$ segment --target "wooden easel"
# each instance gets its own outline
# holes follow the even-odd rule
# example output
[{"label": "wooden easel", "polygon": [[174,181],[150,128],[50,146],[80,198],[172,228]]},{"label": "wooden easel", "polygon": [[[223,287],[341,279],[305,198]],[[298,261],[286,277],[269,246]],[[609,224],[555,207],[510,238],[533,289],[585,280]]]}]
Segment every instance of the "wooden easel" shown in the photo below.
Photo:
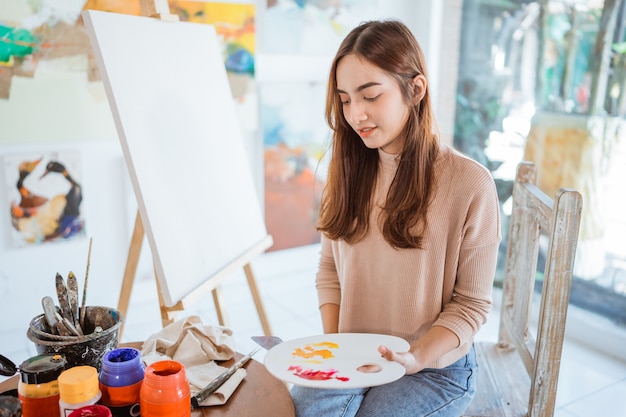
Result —
[{"label": "wooden easel", "polygon": [[[164,327],[174,321],[176,313],[184,310],[185,306],[193,302],[207,291],[211,291],[218,318],[220,325],[228,326],[228,319],[223,307],[221,296],[221,282],[237,268],[242,265],[264,333],[268,336],[272,334],[270,325],[266,315],[262,299],[257,286],[254,274],[248,259],[262,253],[273,244],[272,238],[268,234],[268,238],[242,256],[240,260],[231,263],[228,268],[223,269],[218,276],[214,276],[206,285],[200,287],[186,298],[179,300],[174,306],[166,306],[163,297],[156,270],[154,271],[159,300],[162,323]],[[125,316],[128,310],[131,293],[135,278],[145,232],[139,211],[136,216],[134,229],[131,240],[117,309]],[[123,332],[124,322],[120,327],[120,339]]]},{"label": "wooden easel", "polygon": [[179,21],[179,16],[170,13],[169,5],[167,0],[140,0],[140,6],[143,17],[144,16],[156,18],[161,20],[174,21]]},{"label": "wooden easel", "polygon": [[[242,267],[246,276],[247,280],[265,336],[272,334],[262,301],[250,263],[252,258],[266,251],[273,243],[272,237],[268,234],[267,237],[222,269],[203,284],[171,306],[166,305],[161,286],[161,281],[157,273],[157,268],[153,268],[157,286],[162,322],[164,327],[174,321],[176,313],[184,310],[185,306],[195,301],[207,292],[211,291],[217,314],[219,324],[227,327],[228,321],[221,298],[221,282],[235,270]],[[145,234],[145,230],[140,211],[138,209],[128,254],[118,305],[118,309],[125,317],[128,310],[130,298]],[[168,21],[179,21],[178,15],[171,15],[167,0],[140,0],[142,15]],[[124,323],[120,328],[120,339],[122,334]]]}]

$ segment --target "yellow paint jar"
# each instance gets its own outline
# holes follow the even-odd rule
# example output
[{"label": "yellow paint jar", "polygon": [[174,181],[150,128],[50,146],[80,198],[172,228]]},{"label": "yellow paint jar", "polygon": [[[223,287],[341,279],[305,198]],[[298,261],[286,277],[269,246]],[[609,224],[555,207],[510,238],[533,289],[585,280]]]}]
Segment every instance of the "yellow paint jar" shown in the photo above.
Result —
[{"label": "yellow paint jar", "polygon": [[96,404],[101,399],[101,392],[99,388],[98,372],[96,368],[86,365],[73,367],[62,372],[58,379],[59,389],[59,397],[60,416],[67,417],[74,411],[84,407]]}]

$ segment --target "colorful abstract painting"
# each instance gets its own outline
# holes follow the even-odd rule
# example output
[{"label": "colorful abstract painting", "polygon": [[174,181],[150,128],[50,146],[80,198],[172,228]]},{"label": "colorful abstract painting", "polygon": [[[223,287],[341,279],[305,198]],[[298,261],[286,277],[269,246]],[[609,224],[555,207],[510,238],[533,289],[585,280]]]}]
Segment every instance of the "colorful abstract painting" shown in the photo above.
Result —
[{"label": "colorful abstract painting", "polygon": [[4,173],[6,180],[5,188],[9,203],[6,211],[10,213],[11,231],[11,239],[15,247],[19,247],[71,239],[85,236],[85,223],[83,209],[83,195],[80,154],[76,151],[24,153],[3,156]]},{"label": "colorful abstract painting", "polygon": [[260,93],[261,101],[261,120],[264,143],[265,183],[265,208],[267,229],[274,239],[272,250],[277,250],[317,243],[320,237],[315,227],[322,188],[326,177],[326,169],[323,156],[329,143],[329,130],[323,118],[323,109],[325,98],[325,84],[321,82],[266,82],[261,85]]}]

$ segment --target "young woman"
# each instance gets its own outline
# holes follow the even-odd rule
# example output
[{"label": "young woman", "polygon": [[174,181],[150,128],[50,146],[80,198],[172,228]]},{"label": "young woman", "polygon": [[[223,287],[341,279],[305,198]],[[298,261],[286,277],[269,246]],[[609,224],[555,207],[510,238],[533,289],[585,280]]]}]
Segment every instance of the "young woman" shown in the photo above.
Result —
[{"label": "young woman", "polygon": [[323,195],[318,228],[322,234],[321,253],[316,283],[324,332],[376,333],[401,337],[411,343],[409,352],[393,352],[385,346],[378,347],[381,355],[404,366],[406,375],[393,383],[362,389],[339,390],[293,387],[292,393],[298,417],[460,416],[473,398],[477,368],[472,339],[485,321],[492,305],[491,294],[500,237],[499,205],[494,180],[487,169],[440,142],[435,130],[423,51],[408,28],[398,21],[373,21],[361,24],[347,35],[331,65],[326,104],[326,118],[334,133],[328,179]]}]

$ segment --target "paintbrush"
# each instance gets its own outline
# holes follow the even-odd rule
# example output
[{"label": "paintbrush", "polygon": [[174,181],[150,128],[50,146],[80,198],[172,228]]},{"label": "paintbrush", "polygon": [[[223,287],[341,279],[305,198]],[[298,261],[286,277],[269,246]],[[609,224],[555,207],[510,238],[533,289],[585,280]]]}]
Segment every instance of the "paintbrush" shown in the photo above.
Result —
[{"label": "paintbrush", "polygon": [[42,297],[42,305],[44,313],[44,316],[50,328],[50,334],[58,334],[65,335],[61,333],[60,334],[58,326],[58,321],[55,314],[56,310],[53,299],[49,296]]},{"label": "paintbrush", "polygon": [[54,312],[57,319],[60,332],[61,332],[61,328],[64,327],[68,334],[69,335],[76,336],[80,336],[77,330],[73,324],[72,325],[71,321],[66,318],[61,316],[58,312]]},{"label": "paintbrush", "polygon": [[62,317],[67,319],[71,322],[75,321],[74,320],[69,300],[69,292],[64,280],[62,276],[58,272],[56,275],[56,290]]},{"label": "paintbrush", "polygon": [[88,280],[88,276],[90,264],[90,259],[92,244],[92,238],[90,238],[88,253],[86,268],[84,283],[83,289],[82,304],[80,311],[80,318],[79,323],[82,329],[86,328],[85,327],[86,300],[87,294]]},{"label": "paintbrush", "polygon": [[214,392],[222,386],[236,371],[244,366],[260,348],[260,346],[258,346],[248,354],[244,356],[233,365],[217,377],[210,383],[197,393],[191,397],[191,408],[194,409],[200,407],[200,404]]},{"label": "paintbrush", "polygon": [[72,271],[70,271],[67,278],[67,284],[69,300],[70,308],[71,309],[73,318],[72,323],[77,331],[81,336],[83,335],[82,328],[79,322],[79,313],[78,290],[78,285],[76,277]]}]

